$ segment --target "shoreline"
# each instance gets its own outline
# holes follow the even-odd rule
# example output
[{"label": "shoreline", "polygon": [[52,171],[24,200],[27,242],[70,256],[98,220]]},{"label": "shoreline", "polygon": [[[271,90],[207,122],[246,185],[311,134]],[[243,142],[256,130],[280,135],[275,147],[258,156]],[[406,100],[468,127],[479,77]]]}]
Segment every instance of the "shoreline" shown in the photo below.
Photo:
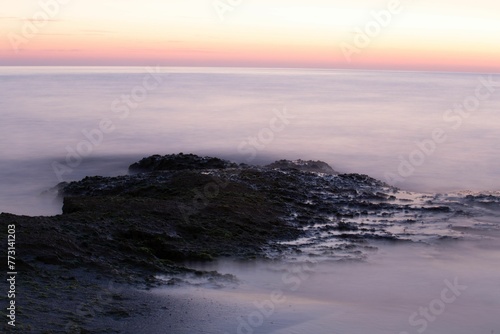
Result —
[{"label": "shoreline", "polygon": [[[173,310],[173,318],[182,321],[181,306],[168,300],[149,300],[147,291],[162,286],[190,286],[190,280],[203,280],[215,285],[235,284],[236,276],[211,270],[195,270],[186,266],[189,261],[208,262],[222,258],[284,260],[291,264],[331,262],[364,262],[376,248],[378,242],[395,245],[461,239],[481,236],[481,229],[464,225],[460,231],[449,227],[450,219],[485,214],[499,206],[499,197],[474,195],[448,199],[445,195],[421,195],[401,191],[366,175],[338,173],[321,161],[291,161],[281,160],[267,166],[238,165],[222,159],[184,154],[146,157],[130,167],[130,174],[114,177],[87,177],[77,182],[59,184],[55,189],[64,199],[63,214],[54,216],[34,217],[0,214],[1,238],[7,240],[6,226],[15,225],[17,266],[20,273],[17,284],[19,293],[17,323],[25,332],[40,332],[41,328],[48,332],[58,333],[123,332],[117,327],[139,317],[150,318],[163,307]],[[471,212],[462,212],[465,204],[475,206]]]}]

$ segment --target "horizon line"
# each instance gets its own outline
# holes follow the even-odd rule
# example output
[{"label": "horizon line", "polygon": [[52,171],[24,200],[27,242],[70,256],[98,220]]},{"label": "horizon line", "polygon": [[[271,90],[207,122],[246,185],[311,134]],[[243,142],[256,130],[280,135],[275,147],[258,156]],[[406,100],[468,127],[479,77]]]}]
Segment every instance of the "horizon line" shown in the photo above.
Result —
[{"label": "horizon line", "polygon": [[0,68],[15,67],[20,67],[46,68],[55,67],[64,68],[62,67],[71,68],[102,68],[111,67],[134,68],[138,68],[155,66],[163,68],[169,67],[174,68],[203,68],[207,69],[211,68],[230,69],[249,69],[272,70],[308,70],[331,71],[359,71],[382,72],[392,72],[415,73],[439,73],[446,74],[450,73],[461,74],[500,74],[500,72],[477,72],[472,70],[468,71],[466,70],[462,71],[448,70],[437,70],[425,69],[421,70],[417,69],[384,69],[362,68],[336,68],[314,67],[278,67],[246,66],[213,66],[207,65],[203,66],[197,65],[188,66],[184,65],[153,65],[149,64],[139,65],[10,65],[0,64]]}]

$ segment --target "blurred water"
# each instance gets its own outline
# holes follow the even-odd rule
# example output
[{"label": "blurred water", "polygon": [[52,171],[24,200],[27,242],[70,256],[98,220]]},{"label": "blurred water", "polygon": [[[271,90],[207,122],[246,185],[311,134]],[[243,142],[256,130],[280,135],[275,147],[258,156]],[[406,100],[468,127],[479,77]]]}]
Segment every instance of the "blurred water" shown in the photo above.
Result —
[{"label": "blurred water", "polygon": [[228,334],[257,333],[285,334],[292,333],[341,334],[416,334],[420,333],[445,334],[498,333],[500,329],[498,318],[500,309],[499,270],[497,264],[500,254],[497,238],[478,242],[464,241],[455,243],[442,241],[433,245],[415,244],[394,244],[376,243],[378,251],[373,253],[366,262],[346,262],[293,265],[282,262],[261,261],[237,262],[226,260],[200,265],[196,268],[236,275],[239,280],[237,288],[230,286],[215,289],[202,285],[191,287],[153,289],[153,294],[199,302],[191,307],[183,319],[170,318],[166,311],[155,312],[143,331],[154,334],[164,332],[166,328],[175,333],[195,333],[200,332]]},{"label": "blurred water", "polygon": [[[442,117],[448,109],[474,95],[482,74],[326,70],[163,68],[153,78],[146,68],[94,67],[87,68],[55,67],[2,67],[0,71],[0,183],[0,211],[34,215],[60,213],[60,203],[40,199],[37,194],[62,180],[67,181],[78,179],[86,175],[115,175],[126,172],[127,166],[139,158],[154,153],[162,154],[184,152],[222,156],[240,162],[264,163],[278,158],[323,159],[339,171],[364,173],[385,180],[386,173],[397,173],[401,156],[406,159],[416,148],[416,142],[430,139],[435,128],[442,128],[448,136],[414,173],[396,185],[404,189],[430,192],[468,189],[477,191],[500,190],[500,146],[498,135],[500,128],[500,87],[454,130],[456,122]],[[87,140],[82,132],[98,129],[103,118],[112,121],[113,130],[98,137],[85,159],[57,175],[52,168],[54,160],[67,167],[66,155]],[[151,83],[162,81],[156,89],[149,90],[137,106],[134,99],[127,104],[122,100],[145,84],[145,77]],[[282,131],[271,133],[266,130],[278,111],[293,115]],[[255,150],[248,138],[261,136]],[[500,83],[499,76],[492,77]]]}]

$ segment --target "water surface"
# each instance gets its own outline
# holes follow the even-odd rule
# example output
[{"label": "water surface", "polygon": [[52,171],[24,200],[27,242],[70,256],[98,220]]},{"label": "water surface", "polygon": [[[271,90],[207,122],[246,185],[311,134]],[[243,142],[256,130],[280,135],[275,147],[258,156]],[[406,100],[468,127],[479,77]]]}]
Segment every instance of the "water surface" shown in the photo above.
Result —
[{"label": "water surface", "polygon": [[[52,214],[61,210],[37,204],[33,195],[59,182],[79,179],[87,174],[114,175],[121,173],[138,158],[155,153],[163,154],[185,152],[223,156],[240,162],[263,163],[278,158],[323,159],[339,171],[364,173],[385,180],[388,172],[396,175],[402,159],[406,159],[417,148],[416,143],[431,138],[433,129],[442,128],[448,139],[439,145],[411,175],[396,183],[404,189],[430,192],[469,189],[479,191],[500,189],[500,144],[498,138],[500,123],[500,93],[495,92],[455,129],[458,121],[444,118],[445,111],[474,94],[484,75],[476,74],[337,70],[178,68],[149,69],[161,83],[138,101],[125,104],[124,99],[138,90],[151,75],[146,68],[112,67],[2,67],[0,71],[0,143],[1,211],[30,214]],[[64,164],[68,153],[87,148],[82,143],[89,140],[82,132],[98,130],[102,119],[112,121],[113,130],[105,134],[77,166],[56,175],[51,164],[57,160]],[[294,115],[282,130],[269,134],[270,123],[278,111]],[[250,140],[260,136],[258,144],[253,146]]]}]

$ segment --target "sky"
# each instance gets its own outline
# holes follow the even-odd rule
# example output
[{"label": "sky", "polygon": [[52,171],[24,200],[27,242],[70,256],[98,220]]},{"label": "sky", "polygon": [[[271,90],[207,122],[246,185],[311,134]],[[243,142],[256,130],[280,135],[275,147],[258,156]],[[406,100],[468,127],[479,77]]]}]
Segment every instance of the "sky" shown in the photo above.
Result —
[{"label": "sky", "polygon": [[500,0],[342,0],[74,0],[0,0],[0,65],[130,65],[259,67],[342,68],[447,71],[500,73]]}]

